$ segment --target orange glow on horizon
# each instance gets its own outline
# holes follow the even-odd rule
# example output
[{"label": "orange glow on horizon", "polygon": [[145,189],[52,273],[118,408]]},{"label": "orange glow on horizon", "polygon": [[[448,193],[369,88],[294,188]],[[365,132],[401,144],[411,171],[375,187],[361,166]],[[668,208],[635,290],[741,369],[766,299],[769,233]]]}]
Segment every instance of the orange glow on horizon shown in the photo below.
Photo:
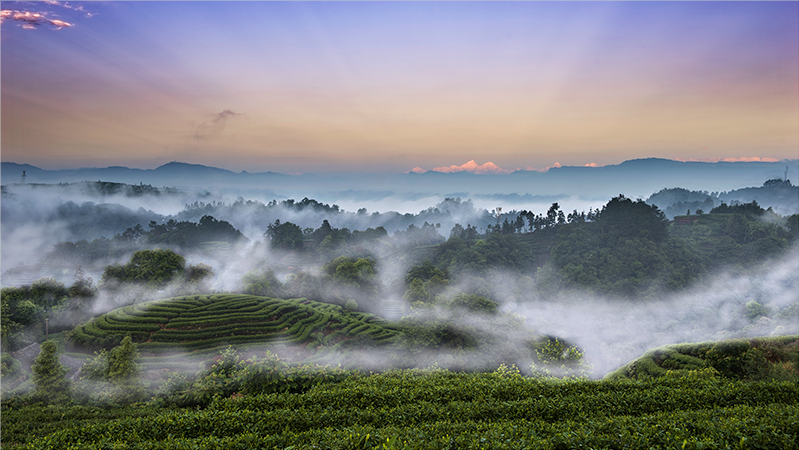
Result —
[{"label": "orange glow on horizon", "polygon": [[449,166],[437,167],[431,170],[436,172],[447,173],[468,172],[478,174],[506,174],[511,172],[498,166],[491,162],[487,162],[479,166],[474,160],[471,160],[466,163],[459,166],[453,165]]}]

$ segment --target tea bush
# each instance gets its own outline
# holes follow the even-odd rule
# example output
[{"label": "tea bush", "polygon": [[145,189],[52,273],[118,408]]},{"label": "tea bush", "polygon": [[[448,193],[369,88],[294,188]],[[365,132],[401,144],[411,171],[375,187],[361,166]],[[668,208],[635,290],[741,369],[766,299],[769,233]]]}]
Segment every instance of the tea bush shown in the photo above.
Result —
[{"label": "tea bush", "polygon": [[[703,376],[671,376],[643,381],[629,380],[610,381],[558,380],[524,377],[507,365],[492,373],[457,373],[439,369],[398,371],[375,375],[327,374],[327,381],[319,381],[320,373],[312,371],[309,379],[298,373],[296,387],[288,390],[280,383],[274,392],[214,396],[205,408],[157,408],[157,403],[108,411],[98,410],[93,417],[88,409],[74,409],[75,414],[64,421],[64,408],[3,411],[3,443],[25,443],[25,449],[62,449],[139,448],[144,449],[207,448],[383,449],[388,448],[432,449],[447,448],[559,449],[592,448],[615,449],[799,449],[799,385],[789,382],[756,382]],[[279,360],[268,356],[256,372],[248,374],[257,386],[269,386],[276,372],[286,380],[288,373]]]}]

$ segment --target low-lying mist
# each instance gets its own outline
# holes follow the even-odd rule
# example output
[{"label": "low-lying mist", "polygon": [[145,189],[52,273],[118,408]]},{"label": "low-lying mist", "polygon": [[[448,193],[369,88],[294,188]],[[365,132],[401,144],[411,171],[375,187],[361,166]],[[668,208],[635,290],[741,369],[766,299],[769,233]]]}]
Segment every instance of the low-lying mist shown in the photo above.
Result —
[{"label": "low-lying mist", "polygon": [[[653,348],[670,344],[719,340],[727,338],[799,334],[799,322],[795,311],[784,319],[778,317],[780,311],[799,301],[799,248],[794,248],[786,257],[752,273],[729,271],[721,273],[699,287],[675,294],[661,301],[644,301],[609,299],[577,293],[566,294],[556,300],[538,299],[505,304],[502,310],[521,314],[536,332],[561,338],[585,350],[586,359],[593,364],[596,376],[602,376]],[[772,313],[772,319],[752,313],[747,317],[747,305],[754,301]]]},{"label": "low-lying mist", "polygon": [[[355,230],[383,227],[391,234],[412,225],[419,227],[425,222],[439,225],[439,233],[446,238],[454,224],[472,225],[484,231],[486,226],[495,223],[494,209],[499,206],[507,213],[526,210],[542,213],[554,202],[559,202],[565,212],[601,207],[602,200],[570,196],[547,196],[483,194],[466,192],[446,194],[381,191],[350,191],[318,192],[312,199],[329,208],[308,207],[304,208],[291,207],[283,202],[299,203],[308,196],[287,192],[281,194],[257,189],[209,187],[205,189],[157,187],[107,183],[98,181],[56,185],[14,184],[3,186],[2,203],[2,264],[3,271],[19,265],[34,264],[59,242],[108,238],[138,224],[146,228],[151,221],[162,223],[170,219],[196,221],[206,215],[228,221],[252,241],[261,239],[267,226],[277,220],[294,223],[303,228],[319,226],[326,219],[335,227]],[[456,204],[447,199],[458,199]]]},{"label": "low-lying mist", "polygon": [[[500,320],[464,310],[443,309],[439,306],[417,306],[410,308],[407,300],[403,300],[402,277],[412,263],[392,261],[391,256],[374,247],[371,254],[376,256],[382,290],[376,305],[361,305],[377,313],[399,308],[404,315],[432,318],[439,322],[450,322],[454,327],[480,333],[487,342],[502,342],[503,345],[470,349],[468,358],[459,350],[445,348],[404,350],[403,356],[390,356],[377,349],[348,349],[345,365],[376,371],[388,370],[402,360],[408,366],[421,362],[466,370],[486,367],[485,362],[496,361],[498,349],[521,349],[528,344],[531,333],[556,338],[583,351],[585,360],[593,368],[590,377],[600,378],[653,348],[670,344],[773,335],[799,334],[798,314],[787,307],[799,303],[799,248],[795,247],[782,258],[768,262],[751,271],[735,270],[722,271],[696,287],[666,296],[659,300],[614,299],[577,292],[562,293],[555,298],[542,298],[536,294],[534,277],[496,272],[476,281],[467,279],[453,282],[442,294],[442,298],[451,298],[459,293],[480,294],[486,283],[506,283],[493,289],[493,300],[499,303],[502,315],[508,314],[508,324],[521,319],[521,327],[514,329]],[[209,281],[216,291],[241,291],[241,276],[248,271],[269,268],[251,265],[248,258],[239,255],[219,265],[227,268]],[[308,349],[264,346],[261,352],[271,350],[290,361],[309,356]],[[519,357],[510,362],[529,371],[532,359]],[[97,303],[96,312],[110,309],[116,302]],[[319,267],[306,267],[307,272],[319,276]],[[260,246],[261,257],[268,258],[268,250]],[[249,247],[243,251],[252,252],[254,247]],[[759,308],[753,312],[753,303]]]},{"label": "low-lying mist", "polygon": [[[573,196],[405,194],[386,191],[321,193],[314,201],[299,197],[253,198],[255,191],[168,191],[131,195],[128,191],[104,194],[81,187],[4,186],[2,202],[2,267],[6,286],[5,271],[16,266],[37,264],[58,242],[110,238],[138,224],[146,229],[152,221],[160,225],[169,220],[199,222],[204,215],[228,222],[250,240],[212,250],[175,248],[186,260],[186,265],[203,263],[212,266],[214,274],[203,288],[208,292],[242,292],[245,273],[273,270],[282,283],[292,274],[303,273],[324,281],[321,266],[339,254],[323,253],[315,260],[269,247],[263,233],[276,221],[293,223],[303,229],[320,227],[324,220],[337,229],[361,230],[384,227],[388,238],[349,247],[346,256],[375,258],[381,295],[370,304],[358,298],[362,310],[393,317],[410,312],[403,279],[410,268],[422,262],[426,254],[407,250],[445,241],[455,224],[476,226],[481,233],[498,221],[493,209],[503,207],[505,219],[522,210],[544,213],[556,201],[564,212],[600,209],[605,201]],[[536,287],[537,272],[506,273],[499,269],[479,276],[454,278],[442,295],[451,298],[460,293],[483,295],[500,304],[500,311],[524,317],[524,328],[515,332],[477,314],[434,307],[426,312],[462,328],[476,330],[493,340],[514,347],[524,346],[531,330],[539,335],[554,336],[585,351],[585,359],[594,366],[593,377],[599,378],[654,347],[677,343],[774,334],[799,334],[797,314],[785,310],[799,301],[799,248],[793,247],[783,258],[756,265],[754,269],[730,268],[687,290],[663,294],[658,300],[612,299],[580,292],[562,292],[551,298],[542,297]],[[177,283],[157,292],[127,291],[123,297],[101,293],[89,309],[97,315],[130,302],[182,294]],[[351,350],[349,361],[372,370],[384,370],[391,361],[377,350]],[[436,241],[423,244],[395,239],[410,227],[421,227],[426,223],[435,227]],[[421,350],[407,354],[409,359],[447,363],[453,359],[451,351]],[[92,267],[85,267],[87,275],[99,281],[104,266],[128,261],[130,252],[115,259],[102,259]],[[481,367],[480,360],[494,361],[496,348],[478,348],[470,359],[473,368]],[[45,274],[70,285],[78,263],[59,267],[60,272]],[[307,353],[301,349],[283,348],[283,352],[298,358]],[[519,366],[530,365],[529,359],[512,361]]]}]

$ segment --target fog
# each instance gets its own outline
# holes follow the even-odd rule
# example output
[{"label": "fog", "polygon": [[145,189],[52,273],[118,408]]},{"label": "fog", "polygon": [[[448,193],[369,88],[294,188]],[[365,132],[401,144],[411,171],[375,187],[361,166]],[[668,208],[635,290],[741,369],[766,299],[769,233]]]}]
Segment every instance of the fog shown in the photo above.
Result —
[{"label": "fog", "polygon": [[[447,239],[454,224],[476,226],[480,232],[497,223],[495,208],[502,207],[504,218],[512,220],[521,209],[544,215],[552,203],[557,202],[564,213],[600,209],[609,199],[572,194],[564,195],[499,194],[452,191],[448,193],[420,193],[385,190],[318,191],[315,195],[292,195],[294,188],[283,191],[255,187],[207,186],[203,188],[149,188],[137,193],[127,185],[111,194],[100,192],[92,183],[64,185],[3,185],[2,200],[2,286],[20,285],[48,275],[70,286],[77,264],[39,264],[58,242],[110,238],[138,224],[146,229],[151,221],[161,224],[169,220],[198,222],[205,214],[230,223],[250,240],[221,252],[175,250],[186,258],[187,264],[209,264],[215,273],[206,285],[213,292],[241,291],[243,275],[251,271],[273,269],[280,280],[300,270],[321,278],[318,267],[327,261],[310,264],[285,263],[285,253],[270,249],[263,232],[277,220],[316,230],[325,219],[335,228],[361,231],[384,226],[389,236],[426,223],[436,226],[438,242]],[[511,274],[495,271],[475,280],[454,280],[444,295],[450,297],[461,292],[487,294],[501,305],[501,312],[523,315],[527,329],[541,335],[556,336],[585,350],[586,360],[594,366],[594,377],[600,377],[654,347],[673,343],[715,340],[736,336],[799,333],[798,323],[781,321],[777,313],[799,299],[799,249],[793,248],[786,257],[752,271],[734,270],[720,272],[690,290],[666,296],[658,301],[613,300],[577,292],[564,293],[553,299],[535,296],[535,273]],[[408,313],[402,280],[409,268],[422,261],[396,257],[402,244],[389,239],[357,246],[354,255],[376,258],[382,298],[363,308],[398,318],[400,313]],[[462,326],[474,328],[513,347],[523,346],[527,333],[514,334],[479,316],[440,310],[438,314]],[[125,298],[102,293],[91,308],[94,313],[102,313],[135,299],[139,301],[180,293],[177,284],[155,293],[126,291]],[[773,318],[748,323],[744,313],[746,303],[756,301],[776,313]],[[384,354],[366,352],[349,358],[365,367],[379,371],[387,361]],[[128,262],[130,252],[83,269],[97,282],[105,265]],[[447,360],[453,357],[437,352],[431,355],[415,354],[421,360]],[[306,197],[317,202],[298,206]],[[518,360],[518,366],[529,366],[530,361]],[[282,349],[290,355],[301,350]],[[627,191],[627,197],[642,198]]]},{"label": "fog", "polygon": [[[500,312],[522,315],[527,330],[541,336],[556,337],[583,350],[586,362],[593,367],[592,378],[600,378],[649,350],[664,345],[757,336],[799,334],[799,325],[793,316],[780,319],[780,313],[799,300],[799,248],[794,247],[784,258],[772,261],[753,271],[723,271],[709,277],[700,285],[685,291],[666,295],[659,300],[613,299],[577,292],[563,293],[556,298],[542,298],[535,295],[534,281],[524,275],[496,272],[486,275],[483,280],[455,280],[441,296],[450,298],[459,293],[480,293],[481,284],[492,285],[491,298],[501,304]],[[484,316],[433,308],[422,313],[453,321],[459,326],[477,329],[491,340],[501,340],[511,348],[522,348],[530,334],[500,327]],[[403,292],[398,279],[404,276],[411,264],[394,261],[375,250],[384,290],[380,306],[389,309],[403,304],[407,315],[407,304],[401,300]],[[347,353],[347,362],[378,371],[387,369],[385,364],[395,362],[379,351],[359,353]],[[439,361],[442,365],[453,360],[453,354],[443,350],[429,353],[421,352],[412,355],[418,361]],[[746,304],[755,301],[772,312],[771,319],[762,317],[751,320],[746,315]],[[223,284],[234,286],[240,278],[238,274],[249,267],[243,263],[220,276],[229,278]],[[474,367],[481,367],[480,360],[490,360],[496,356],[493,352],[480,356],[479,350],[469,358]],[[514,361],[517,366],[529,369],[532,360],[520,359]]]},{"label": "fog", "polygon": [[799,300],[799,248],[794,247],[787,256],[751,273],[722,272],[712,277],[700,287],[670,296],[660,301],[615,300],[576,293],[565,295],[555,301],[536,299],[505,304],[502,310],[520,314],[527,318],[527,324],[539,333],[560,337],[585,350],[586,359],[595,366],[595,376],[602,376],[653,348],[676,343],[709,341],[737,337],[799,334],[799,324],[794,319],[784,320],[762,318],[753,322],[747,320],[744,312],[747,302],[756,301],[776,313]]},{"label": "fog", "polygon": [[[794,248],[787,256],[751,273],[724,272],[717,274],[698,287],[672,295],[658,301],[644,301],[611,299],[574,292],[564,294],[555,299],[538,298],[528,289],[515,285],[507,285],[498,317],[433,307],[416,310],[415,315],[454,323],[457,327],[477,330],[490,342],[501,342],[501,345],[470,351],[467,358],[459,351],[448,350],[396,349],[389,353],[380,349],[348,349],[346,355],[336,354],[315,361],[374,371],[385,371],[399,363],[429,365],[435,363],[442,367],[454,367],[458,369],[486,369],[485,361],[496,361],[498,351],[512,352],[526,347],[531,335],[555,337],[582,350],[591,378],[599,379],[649,350],[663,345],[709,341],[745,337],[799,334],[799,323],[792,319],[780,319],[778,312],[799,300],[799,248]],[[262,357],[268,349],[288,361],[300,361],[313,356],[313,351],[302,347],[258,345],[249,345],[241,353],[243,360],[252,356]],[[773,312],[772,319],[747,320],[745,305],[754,300]],[[461,292],[474,292],[474,286],[465,281],[453,284],[444,294],[445,298]],[[196,372],[197,356],[176,356],[174,361],[183,363],[188,374]],[[388,288],[383,300],[385,305],[395,306],[403,293]],[[511,358],[511,362],[524,371],[529,370],[533,360],[527,357]],[[495,273],[487,278],[511,280],[512,275]],[[506,325],[516,321],[523,324],[521,328]],[[384,275],[383,284],[391,284]],[[404,314],[410,313],[406,305]]]}]

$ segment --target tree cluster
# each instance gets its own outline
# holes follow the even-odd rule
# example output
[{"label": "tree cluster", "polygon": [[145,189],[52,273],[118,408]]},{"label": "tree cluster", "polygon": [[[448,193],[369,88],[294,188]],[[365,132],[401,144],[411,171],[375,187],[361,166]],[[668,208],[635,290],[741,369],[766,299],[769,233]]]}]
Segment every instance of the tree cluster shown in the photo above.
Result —
[{"label": "tree cluster", "polygon": [[73,263],[77,261],[82,264],[96,264],[108,260],[119,259],[141,248],[168,246],[184,251],[195,250],[202,250],[202,244],[208,242],[222,242],[234,245],[248,242],[247,238],[227,221],[220,221],[209,215],[205,215],[196,223],[171,219],[161,224],[154,221],[149,222],[149,232],[140,224],[128,228],[121,233],[115,234],[112,239],[101,237],[91,241],[83,240],[74,242],[68,241],[57,244],[44,258],[46,263]]},{"label": "tree cluster", "polygon": [[29,285],[2,288],[0,294],[2,309],[0,316],[1,324],[3,349],[16,349],[42,339],[47,331],[57,332],[71,327],[90,316],[92,303],[98,292],[90,277],[86,277],[80,265],[75,273],[73,285],[68,287],[52,278],[42,278]]},{"label": "tree cluster", "polygon": [[355,302],[351,308],[377,312],[377,308],[383,288],[377,270],[377,263],[373,258],[340,256],[322,265],[321,276],[304,271],[292,273],[282,283],[271,269],[250,271],[242,279],[242,293],[264,296],[275,298],[305,298],[345,306],[348,301]]},{"label": "tree cluster", "polygon": [[202,283],[213,274],[211,267],[202,263],[195,265],[186,266],[184,257],[169,249],[157,249],[153,250],[142,250],[135,252],[128,263],[111,265],[106,267],[98,286],[102,291],[116,295],[124,302],[128,302],[132,300],[130,289],[157,291],[169,288],[175,292],[201,292],[209,289]]}]

